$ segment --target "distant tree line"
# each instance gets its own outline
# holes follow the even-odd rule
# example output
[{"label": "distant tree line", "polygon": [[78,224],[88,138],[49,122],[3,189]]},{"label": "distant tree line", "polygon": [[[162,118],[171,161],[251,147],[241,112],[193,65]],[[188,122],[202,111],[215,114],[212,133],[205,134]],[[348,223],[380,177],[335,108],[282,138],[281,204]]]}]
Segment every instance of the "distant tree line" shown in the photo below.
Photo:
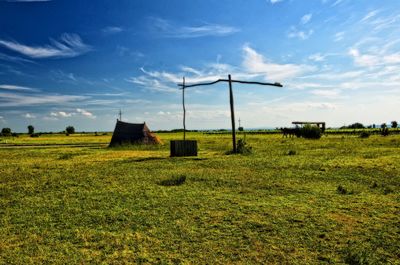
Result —
[{"label": "distant tree line", "polygon": [[[32,137],[37,137],[41,135],[42,134],[53,134],[53,132],[47,132],[35,133],[35,129],[33,125],[29,125],[27,126],[28,134]],[[4,137],[11,136],[18,136],[18,134],[14,132],[12,132],[11,128],[5,127],[4,129],[3,127],[0,133],[0,136],[6,136]],[[75,132],[75,128],[72,126],[67,126],[65,130],[59,133],[64,133],[68,135],[70,134],[74,134]]]},{"label": "distant tree line", "polygon": [[[376,124],[374,124],[367,126],[366,126],[361,123],[358,122],[351,124],[347,126],[343,126],[338,129],[360,129],[371,128],[375,128],[377,127]],[[391,124],[391,128],[398,128],[398,122],[396,121],[391,121],[390,126]],[[379,127],[383,129],[388,127],[386,123],[382,123]]]}]

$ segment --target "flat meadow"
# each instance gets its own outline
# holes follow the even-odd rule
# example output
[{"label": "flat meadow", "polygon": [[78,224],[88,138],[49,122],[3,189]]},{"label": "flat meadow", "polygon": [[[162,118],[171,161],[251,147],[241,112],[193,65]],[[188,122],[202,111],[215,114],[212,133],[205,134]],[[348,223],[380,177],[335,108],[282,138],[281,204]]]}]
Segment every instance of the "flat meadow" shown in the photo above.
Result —
[{"label": "flat meadow", "polygon": [[[318,140],[308,140],[300,138],[284,138],[279,134],[253,134],[245,136],[254,153],[247,155],[230,155],[225,152],[231,149],[230,134],[188,133],[187,138],[198,140],[199,153],[198,157],[169,158],[169,140],[183,138],[181,133],[158,133],[164,144],[160,146],[132,146],[120,148],[107,148],[111,135],[76,134],[72,135],[43,135],[37,138],[22,136],[15,138],[0,138],[0,264],[254,264],[400,264],[400,135],[360,137],[348,135],[327,135]],[[185,182],[173,184],[179,178]]]}]

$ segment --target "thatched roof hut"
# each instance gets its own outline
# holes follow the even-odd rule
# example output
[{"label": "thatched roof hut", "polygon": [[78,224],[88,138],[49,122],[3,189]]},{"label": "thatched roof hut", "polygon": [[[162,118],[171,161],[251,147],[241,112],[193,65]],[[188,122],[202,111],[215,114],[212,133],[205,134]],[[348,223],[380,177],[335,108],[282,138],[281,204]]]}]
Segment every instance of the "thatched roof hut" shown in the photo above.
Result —
[{"label": "thatched roof hut", "polygon": [[145,123],[131,123],[123,122],[118,119],[112,137],[111,141],[109,145],[110,147],[127,144],[156,144],[161,143],[160,139],[152,133]]}]

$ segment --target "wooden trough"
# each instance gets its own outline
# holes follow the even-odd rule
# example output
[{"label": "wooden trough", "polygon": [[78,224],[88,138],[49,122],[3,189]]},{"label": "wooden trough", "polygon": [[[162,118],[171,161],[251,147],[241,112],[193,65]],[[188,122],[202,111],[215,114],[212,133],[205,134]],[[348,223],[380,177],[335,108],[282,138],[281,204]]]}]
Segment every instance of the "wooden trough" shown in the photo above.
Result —
[{"label": "wooden trough", "polygon": [[170,143],[170,155],[171,157],[190,156],[197,156],[197,141],[195,140],[171,140]]}]

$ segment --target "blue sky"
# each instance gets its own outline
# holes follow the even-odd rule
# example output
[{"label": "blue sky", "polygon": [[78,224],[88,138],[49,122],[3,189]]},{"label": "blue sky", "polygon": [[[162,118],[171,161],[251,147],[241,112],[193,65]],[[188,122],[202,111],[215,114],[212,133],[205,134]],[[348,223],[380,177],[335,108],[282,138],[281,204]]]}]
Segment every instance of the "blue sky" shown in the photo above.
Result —
[{"label": "blue sky", "polygon": [[[0,126],[23,132],[30,123],[39,131],[60,131],[70,124],[80,131],[112,131],[120,108],[123,113],[123,120],[133,122],[146,122],[151,129],[170,129],[182,127],[181,94],[176,85],[185,75],[187,83],[211,81],[231,75],[235,79],[275,82],[283,83],[284,88],[240,85],[234,84],[236,118],[247,128],[289,126],[293,120],[326,121],[328,126],[340,126],[356,122],[380,124],[400,119],[400,1],[301,0],[242,0],[142,1],[20,0],[0,0]],[[230,128],[228,89],[226,83],[213,86],[187,89],[187,127],[191,129]]]}]

